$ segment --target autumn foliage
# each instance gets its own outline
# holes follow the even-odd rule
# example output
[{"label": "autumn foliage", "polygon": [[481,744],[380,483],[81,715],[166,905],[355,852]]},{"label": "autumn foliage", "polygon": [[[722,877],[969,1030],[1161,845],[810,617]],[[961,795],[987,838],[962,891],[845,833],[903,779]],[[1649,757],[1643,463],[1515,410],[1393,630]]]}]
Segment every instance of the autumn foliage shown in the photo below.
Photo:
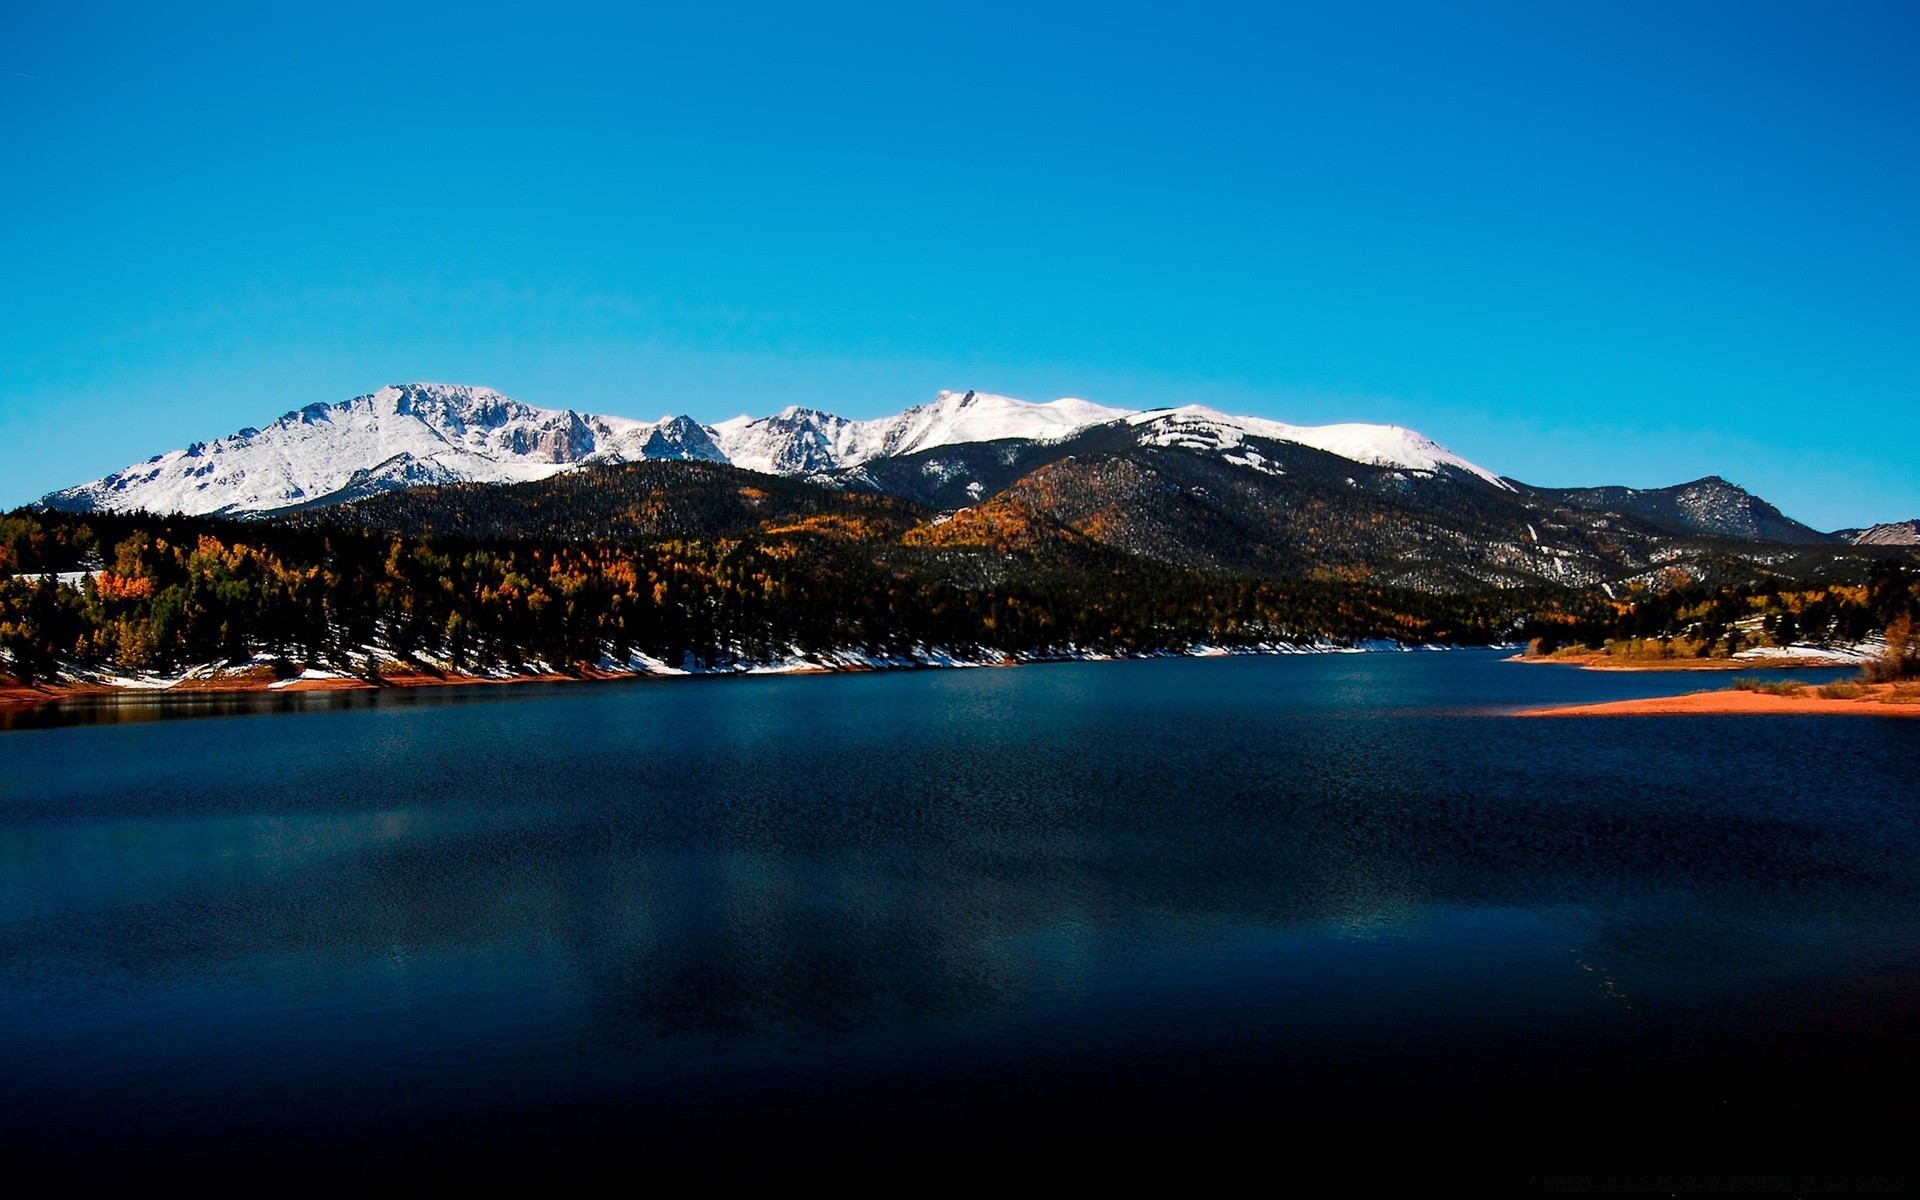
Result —
[{"label": "autumn foliage", "polygon": [[400,534],[355,527],[350,518],[289,524],[138,515],[21,513],[0,519],[0,552],[29,571],[89,571],[80,588],[18,578],[0,579],[0,649],[9,673],[33,679],[79,666],[149,673],[270,654],[296,662],[367,670],[368,654],[463,670],[537,665],[561,671],[644,655],[666,663],[720,663],[853,648],[882,654],[937,646],[954,652],[1145,651],[1214,644],[1384,637],[1421,641],[1485,641],[1520,617],[1513,597],[1440,597],[1347,585],[1220,578],[1136,558],[1035,520],[1016,506],[985,506],[937,524],[887,503],[856,498],[827,511],[763,511],[769,501],[732,488],[710,498],[730,513],[722,522],[663,503],[653,518],[701,531],[699,536],[580,537],[562,534],[483,538],[437,533]]}]

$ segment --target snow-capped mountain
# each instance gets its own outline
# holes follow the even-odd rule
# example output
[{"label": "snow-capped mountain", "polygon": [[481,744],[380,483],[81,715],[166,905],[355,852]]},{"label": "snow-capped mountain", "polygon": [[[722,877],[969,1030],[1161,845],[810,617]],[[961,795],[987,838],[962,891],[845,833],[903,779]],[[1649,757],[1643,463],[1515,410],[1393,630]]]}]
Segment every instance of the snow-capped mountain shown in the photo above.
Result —
[{"label": "snow-capped mountain", "polygon": [[255,515],[328,505],[422,484],[465,482],[508,483],[541,479],[583,465],[666,459],[708,460],[777,475],[816,476],[941,447],[992,442],[1044,443],[1065,439],[1099,426],[1130,424],[1149,442],[1215,451],[1234,465],[1269,469],[1259,452],[1242,446],[1246,437],[1307,445],[1360,463],[1426,473],[1455,468],[1504,488],[1501,479],[1412,431],[1390,426],[1347,424],[1307,428],[1196,407],[1138,411],[1067,399],[1038,403],[978,392],[940,392],[933,401],[888,417],[861,421],[796,406],[766,418],[740,417],[707,426],[681,415],[652,422],[525,405],[488,388],[419,383],[389,387],[333,406],[315,405],[287,414],[271,424],[155,457],[95,481],[49,494],[42,502],[51,508]]},{"label": "snow-capped mountain", "polygon": [[1414,431],[1396,426],[1349,423],[1310,427],[1248,417],[1236,417],[1197,405],[1131,414],[1126,421],[1145,430],[1145,442],[1222,452],[1227,460],[1258,469],[1266,465],[1256,451],[1242,449],[1247,436],[1310,446],[1365,465],[1431,472],[1446,468],[1461,469],[1505,490],[1513,490],[1509,483]]},{"label": "snow-capped mountain", "polygon": [[894,416],[854,422],[828,413],[793,406],[767,418],[738,417],[713,426],[717,443],[734,465],[773,474],[810,474],[856,466],[875,458],[903,455],[947,445],[1012,439],[1049,440],[1067,437],[1089,427],[1127,418],[1132,412],[1071,398],[1039,403],[983,393],[941,391],[930,404],[916,406]]},{"label": "snow-capped mountain", "polygon": [[42,502],[63,509],[249,514],[344,501],[389,490],[429,483],[530,481],[582,463],[623,461],[647,456],[650,445],[660,449],[654,457],[715,457],[718,453],[697,425],[690,433],[673,422],[650,423],[527,406],[484,387],[416,384],[390,387],[335,405],[314,405],[286,414],[263,429],[248,428],[213,442],[199,442],[81,486],[52,493]]}]

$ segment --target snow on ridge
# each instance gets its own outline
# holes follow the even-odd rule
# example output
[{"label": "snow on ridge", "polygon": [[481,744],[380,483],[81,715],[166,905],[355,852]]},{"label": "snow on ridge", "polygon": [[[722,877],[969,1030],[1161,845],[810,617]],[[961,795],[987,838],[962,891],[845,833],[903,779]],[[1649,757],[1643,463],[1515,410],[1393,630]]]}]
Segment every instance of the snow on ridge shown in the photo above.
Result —
[{"label": "snow on ridge", "polygon": [[1009,439],[1054,440],[1126,417],[1130,410],[1111,408],[1072,398],[1038,403],[988,393],[940,391],[933,401],[887,417],[858,421],[793,405],[768,418],[738,417],[712,425],[716,442],[736,466],[780,474],[804,474],[856,466],[876,458],[904,455],[948,445]]},{"label": "snow on ridge", "polygon": [[1147,436],[1156,444],[1225,450],[1240,447],[1245,435],[1300,444],[1367,465],[1427,472],[1450,466],[1467,472],[1510,492],[1513,487],[1493,473],[1457,455],[1416,431],[1393,425],[1343,423],[1320,426],[1299,426],[1262,418],[1235,416],[1199,405],[1136,412],[1125,419],[1132,425],[1153,428]]},{"label": "snow on ridge", "polygon": [[[767,417],[742,416],[707,426],[682,415],[652,421],[535,407],[483,386],[416,383],[390,386],[333,405],[317,404],[287,413],[262,429],[248,428],[209,443],[200,441],[80,486],[50,493],[42,502],[57,508],[250,515],[351,499],[399,488],[447,482],[511,483],[533,481],[582,466],[659,459],[718,461],[770,474],[808,476],[945,446],[1006,440],[1055,441],[1122,420],[1142,429],[1144,442],[1223,452],[1237,449],[1247,436],[1304,444],[1364,463],[1423,471],[1455,466],[1505,488],[1500,479],[1409,429],[1357,424],[1309,427],[1223,413],[1199,406],[1138,411],[1068,397],[1042,403],[977,391],[940,391],[932,401],[886,417],[858,421],[795,404]],[[1238,465],[1273,471],[1257,454],[1225,455]]]},{"label": "snow on ridge", "polygon": [[199,442],[81,486],[49,494],[44,502],[56,507],[247,515],[426,483],[461,481],[503,483],[533,481],[585,463],[627,461],[645,456],[645,446],[668,422],[652,423],[529,406],[486,387],[422,383],[391,386],[334,405],[317,404],[287,413],[261,429],[247,428],[211,443]]},{"label": "snow on ridge", "polygon": [[1128,410],[1107,407],[1076,398],[1063,398],[1042,404],[988,393],[941,391],[932,403],[911,408],[898,416],[872,423],[882,430],[882,454],[905,454],[946,445],[1011,439],[1055,440],[1128,416]]}]

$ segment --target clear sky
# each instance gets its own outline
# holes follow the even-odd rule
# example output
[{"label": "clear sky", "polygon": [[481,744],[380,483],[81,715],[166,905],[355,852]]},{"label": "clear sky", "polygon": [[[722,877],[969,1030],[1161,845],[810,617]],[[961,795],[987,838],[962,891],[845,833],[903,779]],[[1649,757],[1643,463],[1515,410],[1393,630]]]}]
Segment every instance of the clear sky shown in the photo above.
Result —
[{"label": "clear sky", "polygon": [[645,417],[683,411],[706,421],[802,403],[860,417],[895,411],[947,387],[1142,406],[1194,402],[1298,422],[1376,420],[1413,426],[1490,468],[1536,483],[1661,485],[1719,472],[1822,528],[1920,516],[1920,4],[1155,5],[367,5],[115,6],[11,0],[0,8],[0,507],[310,404],[415,379],[488,384],[531,403]]}]

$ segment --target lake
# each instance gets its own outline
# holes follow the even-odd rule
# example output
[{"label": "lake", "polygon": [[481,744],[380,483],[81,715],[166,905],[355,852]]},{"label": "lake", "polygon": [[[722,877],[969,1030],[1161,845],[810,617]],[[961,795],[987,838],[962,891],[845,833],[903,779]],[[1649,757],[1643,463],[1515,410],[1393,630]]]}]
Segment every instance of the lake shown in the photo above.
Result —
[{"label": "lake", "polygon": [[1507,663],[1494,651],[1074,663],[994,669],[329,694],[68,707],[12,716],[0,739],[0,1159],[95,1173],[494,1171],[760,1155],[870,1158],[880,1147],[982,1161],[1001,1153],[1298,1161],[1354,1136],[1403,1156],[1506,1172],[1660,1168],[1829,1169],[1911,1157],[1920,1052],[1920,722],[1826,717],[1513,720],[1516,707],[1673,693],[1723,684],[1725,676],[1605,673]]}]

